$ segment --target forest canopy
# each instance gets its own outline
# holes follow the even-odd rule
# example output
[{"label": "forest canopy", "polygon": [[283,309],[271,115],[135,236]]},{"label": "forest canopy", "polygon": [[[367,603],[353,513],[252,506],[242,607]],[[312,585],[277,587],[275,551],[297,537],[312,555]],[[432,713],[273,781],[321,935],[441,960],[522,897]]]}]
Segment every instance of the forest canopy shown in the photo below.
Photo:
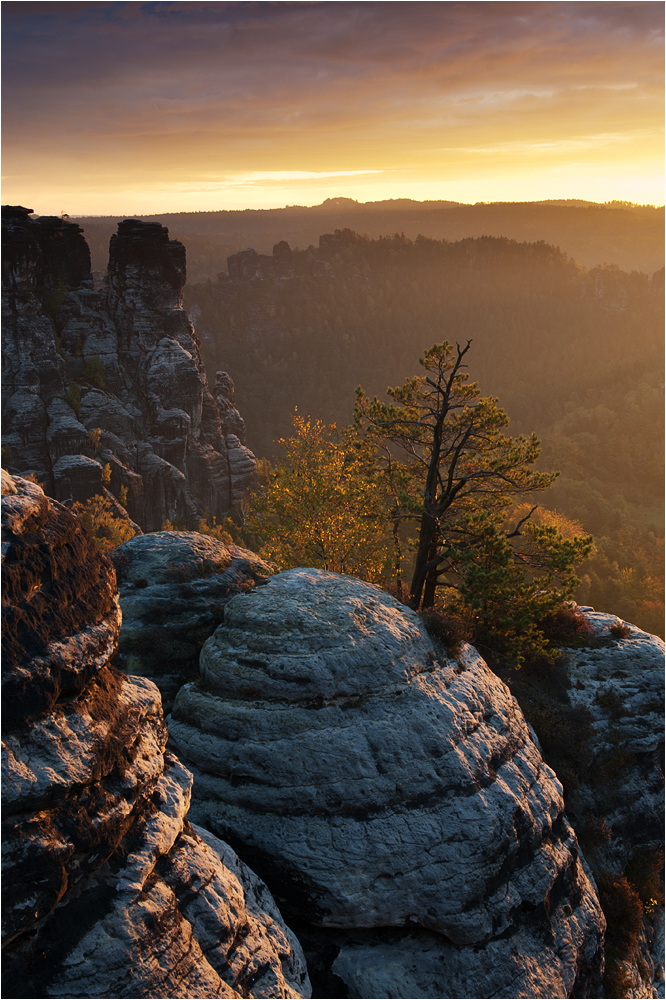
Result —
[{"label": "forest canopy", "polygon": [[538,468],[561,471],[547,498],[549,507],[595,536],[595,551],[583,570],[578,600],[619,614],[653,632],[662,633],[663,411],[663,270],[650,276],[610,266],[585,269],[546,242],[522,244],[499,238],[466,239],[457,243],[399,235],[374,240],[343,230],[314,249],[284,252],[279,270],[246,280],[231,280],[223,271],[215,281],[185,286],[186,305],[195,324],[210,379],[218,369],[233,373],[238,405],[246,420],[249,447],[266,459],[279,455],[278,438],[290,435],[293,412],[342,427],[351,423],[355,388],[360,382],[371,397],[404,380],[427,345],[444,340],[474,341],[474,372],[483,395],[498,396],[511,417],[513,433],[536,432],[542,443]]}]

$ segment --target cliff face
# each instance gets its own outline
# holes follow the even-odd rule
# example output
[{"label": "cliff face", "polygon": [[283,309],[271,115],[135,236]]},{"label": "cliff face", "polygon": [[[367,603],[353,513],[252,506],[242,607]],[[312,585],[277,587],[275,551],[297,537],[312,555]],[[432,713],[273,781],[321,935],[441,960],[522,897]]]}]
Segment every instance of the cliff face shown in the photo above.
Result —
[{"label": "cliff face", "polygon": [[[256,461],[245,445],[244,424],[233,404],[233,383],[226,373],[218,373],[214,397],[208,387],[197,340],[181,303],[185,277],[185,249],[160,224],[124,221],[111,241],[107,288],[100,292],[93,289],[88,249],[79,226],[57,219],[30,219],[27,208],[3,208],[3,427],[4,465],[16,472],[33,473],[55,499],[84,499],[96,493],[118,496],[124,486],[129,516],[145,530],[158,530],[166,519],[195,520],[208,509],[217,518],[243,502],[244,494],[256,481]],[[102,483],[102,471],[107,462],[111,471],[109,493]]]},{"label": "cliff face", "polygon": [[165,748],[167,733],[158,690],[148,679],[123,675],[109,662],[118,642],[120,619],[113,567],[98,552],[73,515],[31,483],[2,472],[3,656],[2,834],[3,838],[3,995],[15,997],[309,997],[308,977],[300,946],[285,925],[267,888],[221,841],[187,822],[192,776]]}]

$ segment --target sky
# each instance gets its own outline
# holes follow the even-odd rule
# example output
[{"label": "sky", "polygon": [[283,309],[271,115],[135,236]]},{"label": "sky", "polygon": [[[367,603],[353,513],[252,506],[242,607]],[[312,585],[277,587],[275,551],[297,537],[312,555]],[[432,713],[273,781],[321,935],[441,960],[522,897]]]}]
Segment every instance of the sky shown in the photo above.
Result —
[{"label": "sky", "polygon": [[646,204],[664,204],[664,6],[662,2],[357,2],[197,2],[21,2],[2,2],[2,202],[33,208],[38,214],[111,215],[312,205],[340,195],[364,202],[395,198],[476,202],[577,198],[600,202],[617,199]]}]

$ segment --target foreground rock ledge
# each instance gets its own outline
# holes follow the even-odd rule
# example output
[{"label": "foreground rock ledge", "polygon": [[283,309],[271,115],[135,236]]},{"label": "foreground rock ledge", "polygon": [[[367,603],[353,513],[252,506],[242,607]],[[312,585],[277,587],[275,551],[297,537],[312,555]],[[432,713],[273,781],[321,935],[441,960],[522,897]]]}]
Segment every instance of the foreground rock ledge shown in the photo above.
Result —
[{"label": "foreground rock ledge", "polygon": [[2,832],[3,842],[3,997],[102,997],[113,998],[310,997],[309,983],[301,948],[283,922],[267,887],[219,840],[187,822],[192,776],[172,754],[165,753],[166,731],[158,689],[148,679],[124,676],[109,662],[118,641],[119,616],[113,568],[96,550],[74,516],[33,484],[2,472],[3,656]]},{"label": "foreground rock ledge", "polygon": [[266,879],[286,911],[328,932],[338,954],[333,969],[352,997],[543,997],[585,995],[599,977],[605,920],[579,854],[576,838],[564,815],[561,785],[543,760],[515,700],[470,646],[456,662],[436,652],[417,615],[377,588],[354,579],[315,570],[294,570],[272,577],[265,586],[229,601],[223,624],[202,648],[200,681],[180,690],[169,723],[172,746],[194,772],[192,816],[233,846]]}]

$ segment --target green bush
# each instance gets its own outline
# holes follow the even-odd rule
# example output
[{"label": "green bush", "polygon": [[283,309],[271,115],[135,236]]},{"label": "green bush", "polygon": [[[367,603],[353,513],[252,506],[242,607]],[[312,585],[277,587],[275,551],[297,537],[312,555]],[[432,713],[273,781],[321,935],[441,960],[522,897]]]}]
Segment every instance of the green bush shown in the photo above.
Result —
[{"label": "green bush", "polygon": [[58,319],[62,311],[65,298],[69,292],[69,286],[60,281],[57,287],[46,294],[43,303],[44,312],[53,320]]},{"label": "green bush", "polygon": [[99,388],[104,388],[106,371],[104,364],[98,355],[89,357],[85,360],[83,376],[86,381]]},{"label": "green bush", "polygon": [[65,400],[72,408],[77,416],[79,414],[81,403],[81,387],[77,381],[70,382],[65,396]]}]

